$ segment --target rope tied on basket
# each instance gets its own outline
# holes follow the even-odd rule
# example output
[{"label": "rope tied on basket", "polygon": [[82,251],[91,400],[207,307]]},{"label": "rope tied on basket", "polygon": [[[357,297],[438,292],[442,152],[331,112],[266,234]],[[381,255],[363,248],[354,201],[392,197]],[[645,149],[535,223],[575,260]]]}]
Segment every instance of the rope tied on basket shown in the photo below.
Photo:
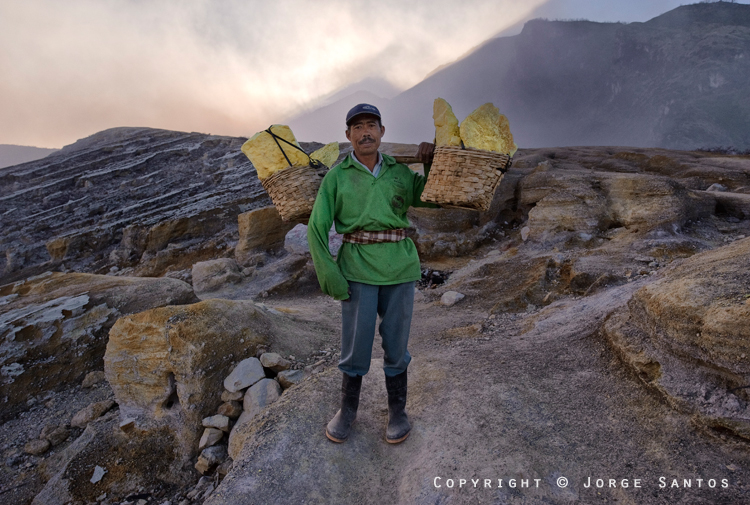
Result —
[{"label": "rope tied on basket", "polygon": [[308,158],[310,167],[315,169],[324,168],[325,166],[323,163],[310,157],[308,153],[306,152],[300,147],[277,135],[272,131],[272,126],[268,126],[270,127],[264,131],[270,134],[279,148],[290,167],[293,166],[289,158],[281,145],[279,141],[280,140],[305,154]]}]

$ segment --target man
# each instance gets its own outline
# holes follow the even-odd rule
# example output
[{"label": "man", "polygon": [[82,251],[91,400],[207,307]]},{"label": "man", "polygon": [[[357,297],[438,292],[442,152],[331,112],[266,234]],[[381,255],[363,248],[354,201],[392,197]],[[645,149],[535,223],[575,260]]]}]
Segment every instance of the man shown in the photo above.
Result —
[{"label": "man", "polygon": [[[352,142],[353,152],[324,176],[309,220],[308,240],[318,279],[323,292],[342,302],[342,340],[339,367],[343,374],[341,408],[327,425],[326,436],[334,442],[343,442],[348,436],[357,411],[362,378],[369,370],[377,316],[382,318],[379,328],[382,339],[389,417],[385,440],[390,443],[400,443],[408,437],[411,427],[405,410],[407,390],[407,367],[411,359],[407,347],[413,307],[414,284],[421,276],[420,263],[414,243],[406,237],[405,229],[409,224],[406,214],[410,206],[436,207],[420,201],[434,149],[434,144],[420,143],[417,158],[426,165],[424,178],[378,150],[385,131],[378,108],[368,104],[358,104],[349,111],[346,118],[346,138]],[[328,249],[328,235],[333,222],[338,233],[344,234],[344,241],[335,262]]]}]

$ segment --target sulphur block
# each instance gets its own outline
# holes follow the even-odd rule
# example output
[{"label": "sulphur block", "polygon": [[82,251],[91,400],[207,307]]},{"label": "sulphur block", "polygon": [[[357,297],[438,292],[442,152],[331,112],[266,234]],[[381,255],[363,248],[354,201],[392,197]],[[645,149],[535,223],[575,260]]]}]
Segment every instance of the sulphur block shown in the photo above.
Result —
[{"label": "sulphur block", "polygon": [[512,157],[514,155],[518,148],[513,139],[513,136],[510,129],[509,122],[506,116],[500,113],[498,128],[499,126],[501,145],[499,153],[508,154]]},{"label": "sulphur block", "polygon": [[330,168],[335,162],[338,158],[340,153],[339,148],[338,142],[332,142],[317,150],[310,154],[310,158],[317,160],[323,163],[326,167]]},{"label": "sulphur block", "polygon": [[[276,141],[266,130],[257,133],[242,145],[241,150],[253,164],[257,172],[259,179],[263,180],[275,173],[291,166],[305,166],[309,164],[308,156],[302,151],[280,140]],[[298,147],[300,147],[289,127],[285,125],[272,125],[270,129],[275,135],[284,139]],[[281,150],[283,149],[289,159],[288,163]]]},{"label": "sulphur block", "polygon": [[459,123],[456,117],[447,101],[441,98],[436,98],[433,105],[433,117],[436,131],[435,140],[437,146],[460,146],[461,140],[459,127]]},{"label": "sulphur block", "polygon": [[475,110],[464,119],[460,126],[460,135],[465,147],[468,147],[490,151],[500,152],[504,146],[501,138],[500,129],[500,110],[491,103],[486,103]]}]

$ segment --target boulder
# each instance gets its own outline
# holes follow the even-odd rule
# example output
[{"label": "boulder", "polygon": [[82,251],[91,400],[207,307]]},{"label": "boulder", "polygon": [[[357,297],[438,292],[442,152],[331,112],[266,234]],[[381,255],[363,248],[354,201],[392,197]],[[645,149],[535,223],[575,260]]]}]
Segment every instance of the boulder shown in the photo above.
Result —
[{"label": "boulder", "polygon": [[243,412],[237,420],[230,433],[228,440],[228,451],[229,455],[233,460],[238,457],[247,438],[244,434],[248,431],[248,427],[256,416],[247,412]]},{"label": "boulder", "polygon": [[92,421],[100,417],[112,408],[115,404],[115,402],[111,400],[105,400],[93,403],[82,409],[76,413],[70,423],[72,427],[79,428],[84,428]]},{"label": "boulder", "polygon": [[233,420],[238,418],[241,414],[243,410],[242,408],[242,404],[237,401],[231,401],[223,403],[217,410],[217,414],[225,416]]},{"label": "boulder", "polygon": [[91,388],[96,385],[106,380],[105,375],[103,371],[94,371],[87,374],[81,384],[81,387],[86,389]]},{"label": "boulder", "polygon": [[237,263],[243,267],[252,266],[263,260],[266,252],[271,252],[283,249],[286,234],[294,227],[295,223],[284,222],[274,206],[270,206],[257,209],[238,215],[238,226],[239,240],[235,249],[235,258]]},{"label": "boulder", "polygon": [[715,206],[713,197],[702,192],[687,190],[680,182],[664,177],[639,174],[615,174],[602,180],[602,185],[607,195],[612,219],[628,228],[651,229],[668,225],[682,226],[687,221],[707,217],[714,213]]},{"label": "boulder", "polygon": [[227,446],[219,445],[206,448],[201,453],[195,466],[196,469],[202,474],[206,474],[223,462],[227,457]]},{"label": "boulder", "polygon": [[244,412],[251,416],[255,415],[268,405],[276,401],[281,395],[282,389],[277,381],[266,378],[249,388],[245,394],[243,402]]},{"label": "boulder", "polygon": [[606,196],[598,187],[599,181],[590,174],[574,171],[536,170],[519,182],[519,206],[529,209],[526,235],[529,239],[539,242],[545,241],[556,235],[565,238],[561,232],[594,232],[608,227],[609,219]]},{"label": "boulder", "polygon": [[750,306],[746,301],[750,284],[750,271],[737,266],[750,264],[750,239],[743,239],[723,247],[694,255],[664,273],[664,277],[645,286],[636,292],[627,307],[614,314],[604,325],[603,333],[627,364],[633,368],[644,383],[665,395],[671,404],[701,419],[705,424],[730,430],[745,438],[750,438],[750,399],[745,388],[750,368]]},{"label": "boulder", "polygon": [[174,448],[177,457],[187,462],[194,457],[204,418],[214,413],[223,389],[224,379],[238,356],[255,355],[258,345],[267,344],[274,327],[266,316],[250,302],[213,299],[191,305],[160,308],[121,318],[112,328],[105,358],[105,372],[120,407],[121,419],[134,418],[136,430],[152,432],[165,428],[177,442]]},{"label": "boulder", "polygon": [[0,398],[3,403],[0,420],[11,418],[25,403],[31,390],[38,394],[80,382],[89,370],[101,368],[109,329],[121,315],[167,305],[196,302],[197,298],[189,285],[179,280],[164,278],[155,279],[109,276],[74,273],[48,273],[0,288],[0,321]]},{"label": "boulder", "polygon": [[575,169],[565,170],[535,170],[519,183],[518,206],[528,209],[528,238],[534,242],[563,241],[582,233],[596,235],[611,228],[624,227],[643,232],[662,227],[682,226],[688,221],[712,215],[715,206],[713,194],[689,190],[679,182],[666,177],[644,174],[591,172]]},{"label": "boulder", "polygon": [[[307,225],[299,223],[287,233],[284,242],[284,249],[293,254],[309,254],[309,245],[307,241]],[[336,256],[343,242],[343,235],[336,233],[335,228],[333,225],[329,233],[329,250],[333,256]]]},{"label": "boulder", "polygon": [[311,291],[319,287],[310,255],[294,254],[287,254],[280,257],[270,256],[264,256],[264,260],[269,262],[262,267],[254,268],[249,277],[236,284],[225,284],[210,292],[197,292],[202,299],[217,298],[245,300],[254,298],[259,295],[284,294],[293,291],[298,294],[305,291]]},{"label": "boulder", "polygon": [[484,222],[481,213],[473,210],[457,209],[437,209],[420,207],[409,209],[408,216],[413,228],[410,232],[410,237],[414,242],[421,258],[427,259],[445,256],[458,256],[472,251],[487,238],[496,225],[494,221]]},{"label": "boulder", "polygon": [[229,418],[224,415],[219,414],[217,415],[211,416],[203,419],[202,424],[205,428],[214,428],[219,429],[225,432],[230,432],[230,425]]},{"label": "boulder", "polygon": [[36,439],[29,442],[24,445],[24,452],[28,454],[35,455],[40,455],[46,452],[51,446],[50,440],[43,439]]},{"label": "boulder", "polygon": [[305,378],[305,374],[303,370],[287,370],[279,373],[276,378],[280,385],[284,390],[292,386],[301,382]]},{"label": "boulder", "polygon": [[216,291],[228,284],[235,284],[242,281],[243,277],[236,262],[230,258],[221,258],[219,259],[201,262],[194,264],[192,268],[192,275],[193,287],[196,293],[200,293]]},{"label": "boulder", "polygon": [[237,391],[231,392],[233,391],[224,390],[221,396],[221,400],[224,402],[237,401],[242,399],[245,393],[241,391]]},{"label": "boulder", "polygon": [[64,427],[60,426],[55,428],[43,437],[49,440],[52,446],[56,446],[66,441],[70,436],[70,431]]},{"label": "boulder", "polygon": [[202,450],[207,447],[213,446],[219,442],[223,437],[224,433],[222,430],[214,428],[205,428],[199,442],[199,449]]},{"label": "boulder", "polygon": [[264,408],[280,398],[282,391],[280,386],[274,379],[264,379],[246,391],[244,402],[244,411],[240,416],[233,427],[229,437],[228,446],[229,453],[232,459],[236,459],[240,452],[246,440],[248,431],[248,427]]},{"label": "boulder", "polygon": [[732,193],[713,192],[709,194],[715,199],[717,212],[723,213],[735,218],[743,220],[750,218],[750,195],[746,194]]},{"label": "boulder", "polygon": [[441,303],[444,305],[449,307],[455,305],[459,301],[466,297],[464,294],[454,291],[446,291],[441,297]]},{"label": "boulder", "polygon": [[265,353],[260,356],[260,361],[264,368],[268,368],[274,372],[280,372],[289,369],[291,365],[291,363],[276,353]]},{"label": "boulder", "polygon": [[266,376],[261,363],[257,358],[251,357],[240,362],[224,380],[224,386],[228,392],[237,392],[245,389],[259,381]]}]

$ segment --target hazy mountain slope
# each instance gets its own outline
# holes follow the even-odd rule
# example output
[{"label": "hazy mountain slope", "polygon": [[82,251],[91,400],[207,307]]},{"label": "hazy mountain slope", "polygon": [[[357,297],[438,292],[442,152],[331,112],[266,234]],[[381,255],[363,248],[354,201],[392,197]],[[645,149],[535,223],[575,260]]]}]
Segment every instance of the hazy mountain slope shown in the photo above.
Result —
[{"label": "hazy mountain slope", "polygon": [[[682,6],[647,22],[630,24],[534,20],[527,23],[519,35],[490,40],[465,58],[441,70],[389,101],[376,102],[383,112],[389,141],[416,142],[433,138],[432,101],[438,95],[449,100],[460,120],[483,102],[493,101],[509,118],[519,146],[582,145],[615,145],[656,146],[681,149],[722,145],[750,149],[750,23],[750,6],[724,2]],[[295,124],[316,124],[316,140],[329,133],[327,121],[314,111]],[[307,129],[297,131],[299,138],[309,138]],[[354,104],[344,103],[341,110]]]},{"label": "hazy mountain slope", "polygon": [[6,144],[0,144],[0,168],[2,168],[40,159],[52,153],[57,151],[57,149],[50,149],[27,146],[12,145]]},{"label": "hazy mountain slope", "polygon": [[350,94],[316,110],[311,114],[304,114],[293,119],[288,122],[298,139],[309,141],[317,141],[327,143],[335,140],[346,141],[345,133],[346,128],[345,121],[346,114],[351,107],[358,103],[379,103],[385,100],[368,91],[360,90]]}]

